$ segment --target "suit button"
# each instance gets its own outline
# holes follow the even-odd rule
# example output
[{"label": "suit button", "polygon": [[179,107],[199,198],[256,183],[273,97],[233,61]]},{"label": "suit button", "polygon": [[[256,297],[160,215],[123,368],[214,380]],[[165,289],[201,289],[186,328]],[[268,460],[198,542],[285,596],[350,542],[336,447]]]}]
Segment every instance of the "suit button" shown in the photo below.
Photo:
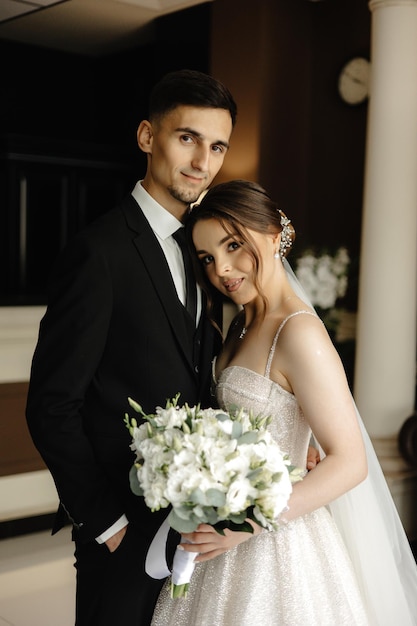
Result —
[{"label": "suit button", "polygon": [[196,373],[198,374],[199,372],[199,367],[198,366],[194,366],[196,367],[194,368]]}]

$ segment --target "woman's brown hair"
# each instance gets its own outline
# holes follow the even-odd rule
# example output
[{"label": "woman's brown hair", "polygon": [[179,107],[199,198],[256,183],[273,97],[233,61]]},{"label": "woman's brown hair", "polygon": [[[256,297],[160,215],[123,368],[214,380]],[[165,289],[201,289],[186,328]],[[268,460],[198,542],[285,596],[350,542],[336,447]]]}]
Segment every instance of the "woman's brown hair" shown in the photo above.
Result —
[{"label": "woman's brown hair", "polygon": [[[281,218],[286,217],[261,186],[257,183],[243,180],[233,180],[213,186],[205,195],[199,204],[195,205],[187,218],[186,227],[188,242],[192,251],[194,265],[198,282],[207,295],[209,317],[212,318],[213,298],[213,288],[207,277],[205,272],[195,253],[192,238],[193,229],[196,223],[203,220],[216,219],[226,231],[243,243],[247,251],[253,258],[255,269],[255,281],[260,265],[259,252],[248,232],[250,230],[264,234],[282,232]],[[291,243],[295,240],[295,232],[291,224],[288,224],[289,232]],[[287,245],[282,256],[286,256],[291,249],[291,245]],[[258,284],[259,293],[262,293]]]}]

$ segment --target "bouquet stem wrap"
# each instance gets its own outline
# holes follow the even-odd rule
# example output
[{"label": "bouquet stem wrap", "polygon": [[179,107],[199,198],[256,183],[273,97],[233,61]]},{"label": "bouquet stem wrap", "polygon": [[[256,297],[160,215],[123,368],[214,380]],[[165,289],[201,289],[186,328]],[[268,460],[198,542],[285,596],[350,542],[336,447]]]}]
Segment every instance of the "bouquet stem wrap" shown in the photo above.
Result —
[{"label": "bouquet stem wrap", "polygon": [[171,584],[171,597],[175,598],[178,597],[186,597],[188,590],[191,577],[195,567],[195,559],[199,554],[195,552],[190,552],[183,550],[179,550],[177,547],[174,557]]}]

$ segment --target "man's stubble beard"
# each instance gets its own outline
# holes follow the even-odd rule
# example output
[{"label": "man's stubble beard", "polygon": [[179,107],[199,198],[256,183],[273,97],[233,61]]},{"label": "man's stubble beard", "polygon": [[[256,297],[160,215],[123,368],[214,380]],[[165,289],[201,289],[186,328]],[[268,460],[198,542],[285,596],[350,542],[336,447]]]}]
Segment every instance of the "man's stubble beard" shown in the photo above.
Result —
[{"label": "man's stubble beard", "polygon": [[190,190],[185,190],[175,186],[171,185],[168,189],[171,196],[176,200],[183,203],[188,206],[188,205],[193,203],[197,201],[201,194],[202,190],[197,193]]}]

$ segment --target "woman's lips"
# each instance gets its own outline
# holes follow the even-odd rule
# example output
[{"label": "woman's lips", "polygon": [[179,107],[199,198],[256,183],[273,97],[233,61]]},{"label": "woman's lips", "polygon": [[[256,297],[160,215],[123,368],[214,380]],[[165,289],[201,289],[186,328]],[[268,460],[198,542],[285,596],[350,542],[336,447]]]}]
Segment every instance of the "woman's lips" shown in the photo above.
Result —
[{"label": "woman's lips", "polygon": [[240,279],[228,280],[228,281],[223,283],[223,284],[225,288],[228,292],[233,292],[239,289],[240,285],[242,284],[243,280],[241,277]]}]

